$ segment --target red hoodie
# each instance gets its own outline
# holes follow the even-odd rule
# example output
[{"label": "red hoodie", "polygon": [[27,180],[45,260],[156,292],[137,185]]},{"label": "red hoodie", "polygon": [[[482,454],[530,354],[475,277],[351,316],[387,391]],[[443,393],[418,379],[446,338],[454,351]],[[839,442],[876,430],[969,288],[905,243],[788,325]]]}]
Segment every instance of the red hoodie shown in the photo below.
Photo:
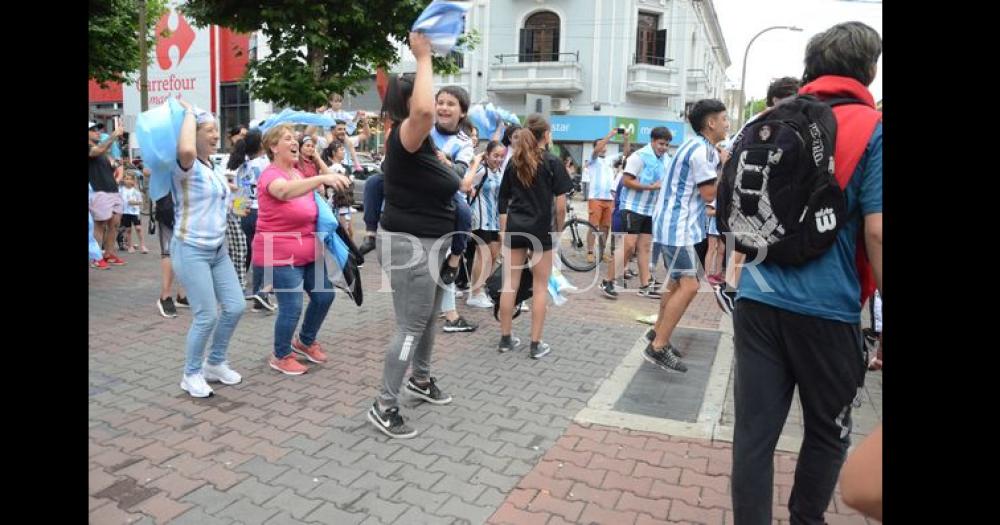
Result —
[{"label": "red hoodie", "polygon": [[[827,74],[802,87],[798,93],[812,95],[821,100],[841,98],[853,98],[862,101],[864,105],[856,104],[838,106],[832,109],[838,124],[834,159],[835,177],[843,190],[846,187],[855,171],[877,125],[881,120],[881,113],[876,110],[873,97],[866,87],[853,78]],[[865,248],[863,223],[859,233],[856,254],[856,264],[860,280],[861,294],[860,300],[862,305],[872,296],[877,287]]]}]

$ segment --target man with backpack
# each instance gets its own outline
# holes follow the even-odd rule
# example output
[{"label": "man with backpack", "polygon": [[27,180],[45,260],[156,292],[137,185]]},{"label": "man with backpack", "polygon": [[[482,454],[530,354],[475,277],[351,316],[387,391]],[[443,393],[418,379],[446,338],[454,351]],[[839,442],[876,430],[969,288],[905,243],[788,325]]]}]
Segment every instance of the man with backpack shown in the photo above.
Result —
[{"label": "man with backpack", "polygon": [[689,122],[696,133],[680,147],[668,167],[664,184],[653,215],[653,241],[658,244],[668,273],[668,293],[662,296],[652,341],[647,346],[643,354],[646,360],[668,371],[685,373],[688,369],[680,360],[682,353],[670,343],[670,336],[699,289],[698,274],[699,258],[694,247],[706,239],[706,205],[715,199],[715,185],[720,157],[715,145],[725,139],[730,127],[725,105],[717,99],[703,99],[695,103],[688,115]]},{"label": "man with backpack", "polygon": [[734,520],[737,525],[768,524],[772,522],[774,449],[784,425],[797,385],[806,426],[789,503],[791,523],[822,524],[850,443],[852,401],[864,380],[865,364],[859,323],[862,304],[881,283],[882,205],[882,133],[880,117],[868,87],[874,79],[882,45],[879,33],[864,24],[849,21],[814,36],[807,45],[801,96],[785,102],[752,124],[736,140],[719,186],[719,227],[734,234],[737,250],[762,260],[740,283],[734,315],[735,367],[735,424],[733,444],[732,489]]}]

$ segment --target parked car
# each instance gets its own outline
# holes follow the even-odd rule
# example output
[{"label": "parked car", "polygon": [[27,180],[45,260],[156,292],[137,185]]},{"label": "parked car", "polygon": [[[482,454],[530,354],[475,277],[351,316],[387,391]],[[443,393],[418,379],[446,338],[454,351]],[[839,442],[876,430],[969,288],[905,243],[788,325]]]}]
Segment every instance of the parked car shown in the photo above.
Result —
[{"label": "parked car", "polygon": [[358,210],[363,210],[364,192],[365,183],[368,178],[376,173],[381,174],[381,165],[374,161],[370,153],[364,152],[357,152],[358,158],[362,168],[361,171],[352,172],[350,176],[353,183],[353,193],[354,207]]}]

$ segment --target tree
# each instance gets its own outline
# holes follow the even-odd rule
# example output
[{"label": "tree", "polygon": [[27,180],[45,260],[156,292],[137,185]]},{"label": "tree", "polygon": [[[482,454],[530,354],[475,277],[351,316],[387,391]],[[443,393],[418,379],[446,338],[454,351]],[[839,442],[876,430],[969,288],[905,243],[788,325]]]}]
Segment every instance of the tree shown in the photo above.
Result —
[{"label": "tree", "polygon": [[745,114],[747,119],[765,110],[766,108],[766,99],[751,99],[747,104],[745,108]]},{"label": "tree", "polygon": [[[246,75],[251,93],[257,99],[281,105],[309,109],[325,104],[329,93],[334,92],[356,94],[362,91],[360,84],[371,77],[377,67],[386,67],[400,60],[396,48],[390,41],[390,37],[399,42],[406,42],[411,25],[431,0],[286,0],[281,2],[233,0],[190,0],[180,9],[198,26],[214,24],[244,33],[260,30],[267,41],[271,55],[260,60],[249,59]],[[445,73],[457,71],[453,57],[435,58],[436,71]]]},{"label": "tree", "polygon": [[[131,84],[135,82],[134,72],[139,70],[141,61],[138,30],[139,18],[139,8],[136,0],[90,0],[89,9],[88,41],[89,59],[88,65],[90,78],[104,85],[111,81]],[[156,20],[166,11],[165,0],[147,0],[147,20]],[[155,29],[152,24],[148,24],[146,36],[147,50],[155,49]]]}]

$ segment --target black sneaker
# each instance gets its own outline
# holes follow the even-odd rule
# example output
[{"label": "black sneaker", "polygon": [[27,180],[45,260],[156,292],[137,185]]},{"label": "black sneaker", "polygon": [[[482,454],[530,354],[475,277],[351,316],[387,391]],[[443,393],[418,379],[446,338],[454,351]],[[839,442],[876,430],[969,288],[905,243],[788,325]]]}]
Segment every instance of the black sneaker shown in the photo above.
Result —
[{"label": "black sneaker", "polygon": [[602,281],[601,290],[604,295],[605,296],[612,299],[617,299],[618,293],[615,289],[614,283],[611,281],[606,280]]},{"label": "black sneaker", "polygon": [[366,235],[362,244],[359,248],[359,252],[363,255],[374,250],[376,247],[375,236]]},{"label": "black sneaker", "polygon": [[630,269],[627,269],[623,274],[623,278],[627,280],[629,280],[638,277],[638,273],[635,272]]},{"label": "black sneaker", "polygon": [[521,342],[519,338],[515,337],[511,337],[510,343],[505,344],[502,339],[498,347],[498,352],[503,353],[518,349]]},{"label": "black sneaker", "polygon": [[[650,344],[646,346],[651,348],[651,343],[655,340],[656,334],[654,328],[650,328],[645,334],[646,339]],[[683,357],[679,350],[670,343],[668,341],[668,348],[675,356],[679,358]]]},{"label": "black sneaker", "polygon": [[178,295],[176,299],[175,303],[177,307],[187,308],[191,308],[187,297],[182,297]]},{"label": "black sneaker", "polygon": [[405,424],[403,417],[398,414],[398,407],[393,407],[383,411],[378,409],[377,400],[368,412],[367,417],[372,424],[389,437],[405,439],[417,436],[417,431]]},{"label": "black sneaker", "polygon": [[471,332],[476,330],[478,326],[477,324],[468,322],[461,316],[455,321],[446,320],[442,331],[451,333],[456,332]]},{"label": "black sneaker", "polygon": [[550,353],[551,349],[550,345],[544,342],[540,342],[536,345],[532,345],[530,352],[530,357],[534,359],[539,359]]},{"label": "black sneaker", "polygon": [[167,298],[158,300],[157,305],[160,315],[166,318],[173,318],[177,317],[177,312],[172,297],[167,297]]},{"label": "black sneaker", "polygon": [[454,283],[456,277],[458,272],[458,267],[451,267],[446,260],[442,267],[440,274],[441,279],[443,284],[448,285]]},{"label": "black sneaker", "polygon": [[662,296],[660,292],[654,289],[649,285],[642,287],[640,287],[637,293],[640,297],[644,297],[652,299],[660,299]]},{"label": "black sneaker", "polygon": [[262,312],[264,311],[273,312],[277,309],[273,304],[268,301],[266,294],[262,293],[258,293],[253,296],[252,299],[254,303],[252,310],[255,312]]},{"label": "black sneaker", "polygon": [[435,378],[431,377],[428,384],[424,387],[419,386],[412,376],[406,384],[407,391],[416,397],[423,400],[436,405],[444,405],[452,402],[452,396],[443,392],[437,387]]},{"label": "black sneaker", "polygon": [[667,371],[686,373],[687,367],[681,362],[679,357],[674,352],[672,348],[670,352],[666,349],[659,351],[654,350],[651,344],[644,349],[643,354],[645,360]]},{"label": "black sneaker", "polygon": [[727,284],[723,283],[713,287],[716,300],[719,307],[726,314],[731,315],[735,309],[736,305],[736,291],[731,291],[726,289]]}]

